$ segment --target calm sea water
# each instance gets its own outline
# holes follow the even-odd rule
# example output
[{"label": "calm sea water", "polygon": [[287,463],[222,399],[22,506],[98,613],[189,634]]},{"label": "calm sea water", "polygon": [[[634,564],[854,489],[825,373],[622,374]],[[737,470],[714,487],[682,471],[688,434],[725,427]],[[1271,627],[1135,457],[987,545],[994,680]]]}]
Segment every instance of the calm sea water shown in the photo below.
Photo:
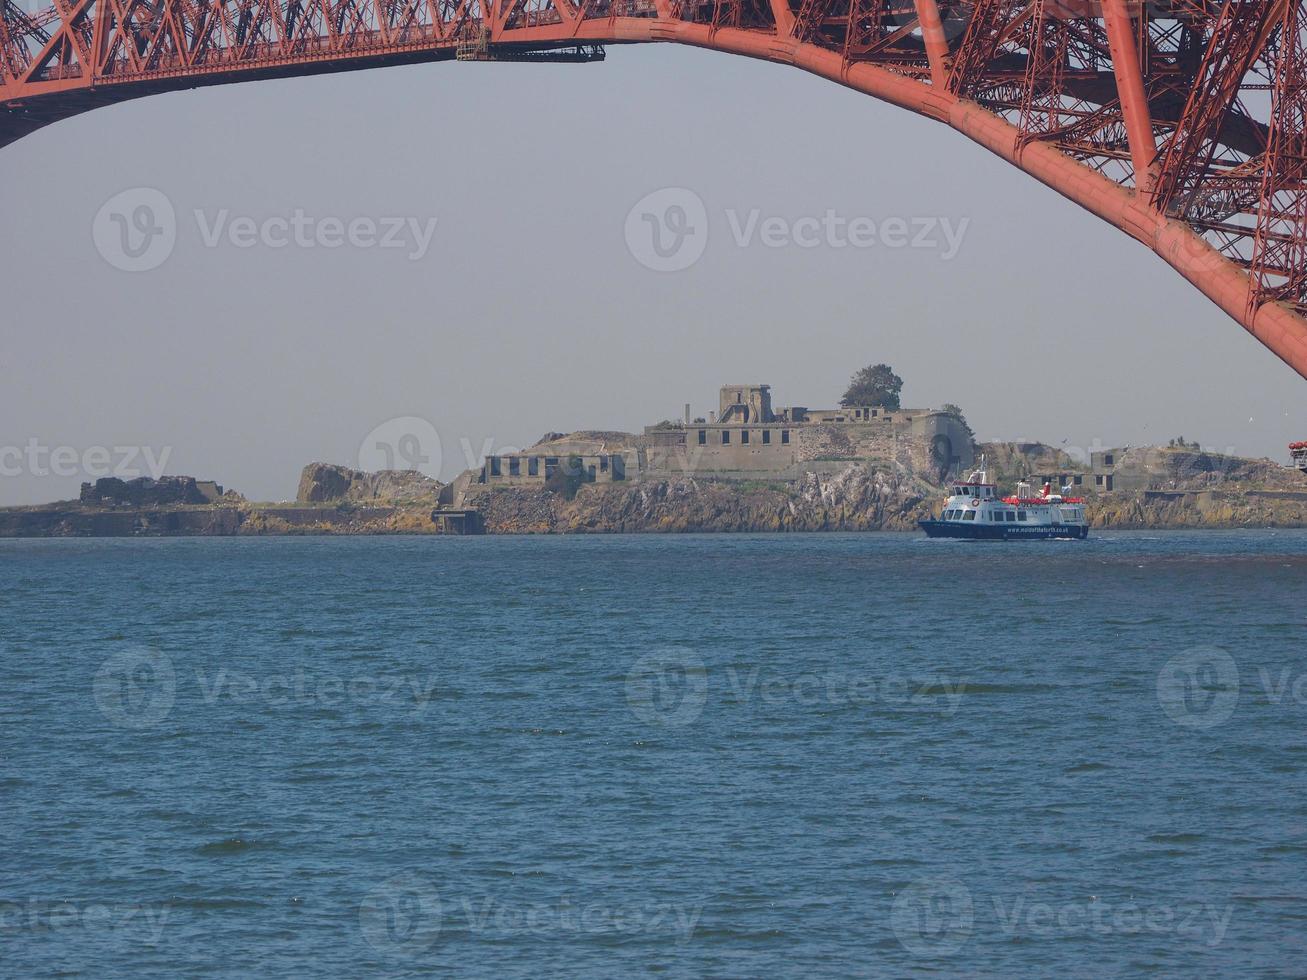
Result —
[{"label": "calm sea water", "polygon": [[903,535],[52,541],[0,542],[0,974],[7,976],[616,976],[1307,975],[1307,533],[1099,533],[1084,543],[965,544]]}]

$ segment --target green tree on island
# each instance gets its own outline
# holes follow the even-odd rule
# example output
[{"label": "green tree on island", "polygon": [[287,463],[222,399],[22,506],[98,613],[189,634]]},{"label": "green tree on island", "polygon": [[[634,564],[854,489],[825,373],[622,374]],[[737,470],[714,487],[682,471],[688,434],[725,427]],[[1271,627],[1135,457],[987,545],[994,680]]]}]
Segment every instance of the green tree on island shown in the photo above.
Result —
[{"label": "green tree on island", "polygon": [[840,403],[842,407],[880,407],[888,409],[898,409],[900,405],[900,397],[903,381],[888,364],[881,363],[860,369],[852,378],[849,386]]}]

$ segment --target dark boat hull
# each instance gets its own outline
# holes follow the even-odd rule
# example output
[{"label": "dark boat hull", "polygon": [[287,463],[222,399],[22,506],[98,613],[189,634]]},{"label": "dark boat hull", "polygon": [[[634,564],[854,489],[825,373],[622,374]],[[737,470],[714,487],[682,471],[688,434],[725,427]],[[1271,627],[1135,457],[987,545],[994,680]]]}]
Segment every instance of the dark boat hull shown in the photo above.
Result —
[{"label": "dark boat hull", "polygon": [[975,522],[920,520],[918,525],[930,538],[950,538],[972,540],[1064,539],[1082,539],[1088,536],[1088,526],[1060,524],[1039,525],[1035,524],[996,524]]}]

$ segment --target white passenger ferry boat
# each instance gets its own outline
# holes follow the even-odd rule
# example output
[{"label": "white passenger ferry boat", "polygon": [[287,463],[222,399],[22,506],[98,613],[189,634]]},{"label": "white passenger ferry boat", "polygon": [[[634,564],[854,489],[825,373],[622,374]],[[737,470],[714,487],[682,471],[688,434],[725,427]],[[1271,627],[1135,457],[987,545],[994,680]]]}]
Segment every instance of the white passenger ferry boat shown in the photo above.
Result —
[{"label": "white passenger ferry boat", "polygon": [[[1039,495],[1033,495],[1031,483],[1019,482],[1015,496],[999,497],[996,485],[988,482],[982,456],[981,468],[971,473],[967,480],[954,484],[940,517],[917,522],[929,537],[995,540],[1026,538],[1086,538],[1088,530],[1083,499],[1051,493],[1051,486],[1045,483]],[[1070,487],[1062,487],[1064,494]]]}]

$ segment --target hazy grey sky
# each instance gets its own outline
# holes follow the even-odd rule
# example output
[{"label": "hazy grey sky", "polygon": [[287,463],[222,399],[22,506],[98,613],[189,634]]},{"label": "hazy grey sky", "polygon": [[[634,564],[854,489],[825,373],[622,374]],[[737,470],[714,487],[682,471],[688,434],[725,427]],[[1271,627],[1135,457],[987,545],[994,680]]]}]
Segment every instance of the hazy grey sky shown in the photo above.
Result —
[{"label": "hazy grey sky", "polygon": [[[981,438],[1025,438],[1075,446],[1137,444],[1182,435],[1225,450],[1284,459],[1286,442],[1307,436],[1307,385],[1147,251],[952,131],[793,69],[669,45],[610,49],[607,63],[575,66],[443,64],[221,87],[140,100],[66,120],[0,151],[3,301],[0,307],[0,447],[117,447],[171,448],[166,471],[216,479],[256,499],[293,498],[300,466],[313,459],[355,465],[368,432],[396,416],[428,418],[440,434],[446,478],[467,466],[463,448],[526,446],[547,430],[629,429],[679,414],[684,401],[705,414],[722,382],[770,382],[777,405],[831,405],[857,366],[888,360],[905,379],[905,404],[960,403]],[[909,218],[968,220],[960,249],[947,261],[941,249],[793,247],[737,246],[731,225],[757,218]],[[214,220],[291,218],[298,208],[308,217],[439,219],[427,252],[414,262],[414,248],[237,247],[224,231],[210,248],[203,233]],[[628,213],[640,198],[663,187],[691,188],[706,205],[710,232],[703,257],[684,272],[646,270],[624,244]],[[101,258],[91,232],[98,212],[114,194],[140,186],[162,191],[177,212],[176,248],[158,269],[124,273]],[[84,476],[37,476],[24,462],[20,475],[0,476],[0,504],[73,497]]]}]

